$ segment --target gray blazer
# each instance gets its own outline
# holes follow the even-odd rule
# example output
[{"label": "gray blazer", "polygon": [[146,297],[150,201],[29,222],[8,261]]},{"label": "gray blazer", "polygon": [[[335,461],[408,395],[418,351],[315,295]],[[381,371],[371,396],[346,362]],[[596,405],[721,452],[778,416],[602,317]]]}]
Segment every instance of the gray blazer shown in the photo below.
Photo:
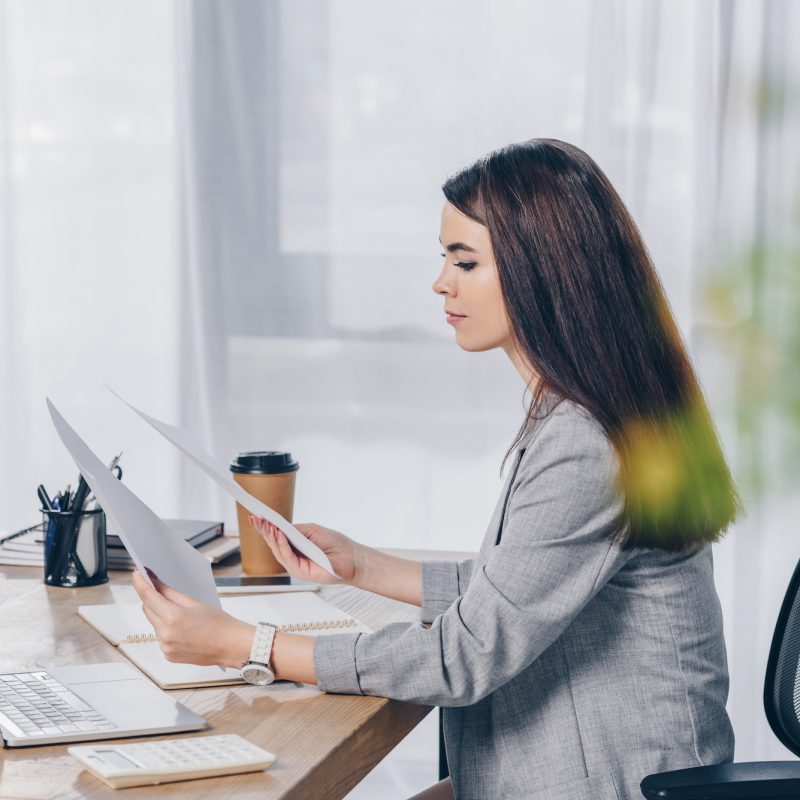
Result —
[{"label": "gray blazer", "polygon": [[457,563],[423,562],[421,623],[392,623],[370,634],[336,634],[315,639],[314,664],[320,689],[330,692],[375,695],[443,707],[447,759],[458,799],[616,800],[642,798],[638,783],[650,772],[732,761],[734,741],[725,708],[728,680],[720,607],[713,583],[711,550],[704,546],[679,555],[653,549],[623,551],[609,536],[623,507],[616,482],[619,462],[601,426],[582,408],[564,401],[522,441],[477,559]]}]

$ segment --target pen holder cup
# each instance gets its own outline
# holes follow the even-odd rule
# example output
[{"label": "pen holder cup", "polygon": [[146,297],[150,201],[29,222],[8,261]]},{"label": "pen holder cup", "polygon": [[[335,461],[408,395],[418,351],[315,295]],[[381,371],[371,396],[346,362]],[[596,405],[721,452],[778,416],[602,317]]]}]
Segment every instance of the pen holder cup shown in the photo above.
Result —
[{"label": "pen holder cup", "polygon": [[107,582],[106,517],[101,508],[83,511],[50,511],[42,508],[45,538],[44,582],[51,586],[72,587],[91,586]]}]

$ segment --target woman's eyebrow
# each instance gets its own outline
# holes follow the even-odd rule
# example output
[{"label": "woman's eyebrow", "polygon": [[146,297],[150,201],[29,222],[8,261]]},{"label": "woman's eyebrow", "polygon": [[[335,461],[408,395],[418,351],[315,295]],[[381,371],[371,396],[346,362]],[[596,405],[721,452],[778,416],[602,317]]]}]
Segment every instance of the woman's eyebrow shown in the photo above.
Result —
[{"label": "woman's eyebrow", "polygon": [[[446,245],[445,249],[449,252],[462,251],[473,253],[477,252],[474,248],[464,243],[460,242],[457,242]],[[440,242],[441,245],[441,239]]]}]

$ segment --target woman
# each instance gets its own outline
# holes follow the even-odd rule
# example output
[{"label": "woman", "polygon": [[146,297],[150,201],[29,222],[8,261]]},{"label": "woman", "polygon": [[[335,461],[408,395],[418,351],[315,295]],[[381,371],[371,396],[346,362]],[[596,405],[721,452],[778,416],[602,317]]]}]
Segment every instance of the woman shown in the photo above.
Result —
[{"label": "woman", "polygon": [[[508,454],[516,450],[513,466],[477,558],[459,563],[413,562],[384,555],[316,524],[298,527],[326,553],[341,580],[421,607],[421,624],[393,623],[370,634],[339,634],[316,638],[277,632],[269,662],[278,678],[314,683],[329,692],[379,695],[443,707],[446,750],[451,776],[419,797],[595,799],[640,798],[639,783],[650,772],[730,761],[734,740],[725,708],[728,680],[720,609],[713,582],[710,545],[738,514],[737,496],[699,386],[639,232],[606,176],[584,152],[558,140],[533,140],[494,151],[445,182],[441,230],[444,264],[433,288],[440,296],[459,345],[470,352],[502,347],[532,394],[529,411]],[[170,660],[239,665],[249,658],[254,629],[157,584],[158,592],[137,576],[134,582]],[[284,534],[262,519],[254,522],[289,574],[326,583],[336,580],[291,548]]]}]

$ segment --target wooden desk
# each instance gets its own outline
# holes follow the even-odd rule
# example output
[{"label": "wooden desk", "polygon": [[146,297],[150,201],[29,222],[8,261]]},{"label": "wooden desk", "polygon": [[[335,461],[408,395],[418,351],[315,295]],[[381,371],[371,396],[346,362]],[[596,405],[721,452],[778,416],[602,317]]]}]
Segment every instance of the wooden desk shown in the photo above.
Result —
[{"label": "wooden desk", "polygon": [[[3,749],[0,755],[0,798],[18,800],[33,798],[139,798],[218,798],[223,795],[264,800],[291,798],[335,800],[344,796],[430,712],[431,708],[381,698],[324,694],[314,686],[285,683],[265,689],[249,686],[219,687],[170,691],[172,696],[208,720],[207,734],[237,733],[278,756],[267,772],[113,791],[83,769],[66,751],[67,744]],[[130,583],[130,573],[111,571],[109,584],[76,590],[44,586],[39,568],[0,566],[0,672],[35,669],[56,665],[118,661],[132,663],[74,613],[79,604],[139,601]],[[321,596],[374,628],[391,621],[418,620],[418,608],[344,586],[322,587]],[[217,575],[240,574],[240,564],[236,562],[214,570]],[[413,557],[411,551],[391,551]]]}]

